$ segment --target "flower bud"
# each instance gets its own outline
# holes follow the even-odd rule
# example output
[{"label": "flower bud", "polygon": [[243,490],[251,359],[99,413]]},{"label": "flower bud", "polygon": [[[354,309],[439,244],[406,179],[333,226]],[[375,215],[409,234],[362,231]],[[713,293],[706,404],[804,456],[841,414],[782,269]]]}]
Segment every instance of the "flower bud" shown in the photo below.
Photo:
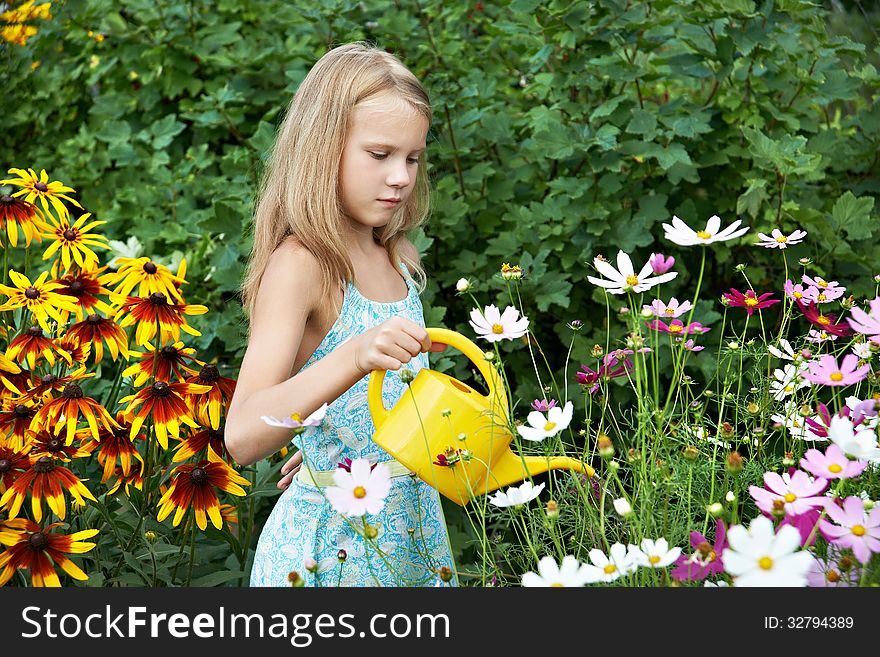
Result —
[{"label": "flower bud", "polygon": [[740,263],[735,266],[735,271],[738,272],[742,272],[746,269],[746,265],[742,263]]},{"label": "flower bud", "polygon": [[307,571],[311,573],[317,572],[318,568],[318,564],[315,559],[309,557],[304,560],[304,566]]},{"label": "flower bud", "polygon": [[600,457],[607,460],[613,457],[614,453],[614,449],[613,444],[609,437],[603,433],[598,435],[597,440],[597,447]]},{"label": "flower bud", "polygon": [[812,260],[809,258],[803,257],[805,258],[800,258],[798,262],[802,266],[806,267],[812,264]]},{"label": "flower bud", "polygon": [[654,317],[654,313],[652,309],[647,306],[643,306],[642,310],[640,311],[640,315],[645,319],[649,319]]},{"label": "flower bud", "polygon": [[621,465],[616,461],[613,460],[609,462],[608,467],[609,469],[613,471],[617,471]]},{"label": "flower bud", "polygon": [[401,381],[406,384],[410,383],[414,380],[415,376],[411,369],[407,368],[402,368],[399,372],[399,376]]},{"label": "flower bud", "polygon": [[778,498],[773,501],[772,508],[772,515],[776,517],[781,518],[785,516],[785,502],[782,498]]},{"label": "flower bud", "polygon": [[707,512],[710,516],[718,518],[723,512],[723,506],[720,502],[716,502],[707,506]]},{"label": "flower bud", "polygon": [[576,319],[571,321],[568,326],[571,330],[576,332],[581,330],[583,327],[583,321]]},{"label": "flower bud", "polygon": [[734,427],[728,422],[724,422],[720,428],[719,432],[722,438],[732,438],[734,435]]},{"label": "flower bud", "polygon": [[630,461],[634,461],[638,460],[640,456],[639,451],[634,448],[629,448],[627,455],[628,460]]},{"label": "flower bud", "polygon": [[760,406],[755,402],[753,401],[748,403],[747,408],[747,412],[753,415],[757,415],[760,411]]},{"label": "flower bud", "polygon": [[782,462],[786,466],[793,466],[795,463],[794,454],[790,451],[785,451]]},{"label": "flower bud", "polygon": [[144,533],[144,538],[147,542],[151,543],[155,543],[157,540],[157,536],[155,532],[150,530],[145,532]]},{"label": "flower bud", "polygon": [[558,506],[557,502],[551,499],[547,502],[545,510],[546,516],[550,519],[554,519],[558,517],[559,513]]},{"label": "flower bud", "polygon": [[591,350],[591,354],[594,358],[598,358],[602,356],[604,352],[604,350],[602,346],[598,344],[594,344]]},{"label": "flower bud", "polygon": [[451,411],[449,408],[445,408],[441,410],[441,416],[445,418],[447,418],[451,415]]},{"label": "flower bud", "polygon": [[728,503],[732,503],[736,500],[736,496],[733,491],[728,491],[726,495],[725,494],[725,499]]},{"label": "flower bud", "polygon": [[725,466],[728,472],[733,473],[738,473],[742,471],[743,467],[743,457],[736,451],[728,453]]},{"label": "flower bud", "polygon": [[483,356],[486,361],[492,361],[495,359],[496,355],[494,351],[490,351],[488,350],[484,352]]},{"label": "flower bud", "polygon": [[623,306],[618,309],[618,313],[620,316],[624,316],[630,314],[630,310],[627,306]]},{"label": "flower bud", "polygon": [[453,575],[453,571],[447,566],[441,566],[438,570],[438,574],[442,582],[451,582]]},{"label": "flower bud", "polygon": [[864,499],[863,502],[864,510],[867,511],[871,511],[876,506],[876,502],[874,500],[868,499]]},{"label": "flower bud", "polygon": [[337,558],[341,564],[343,562],[347,559],[347,554],[346,550],[342,549],[340,549],[337,554]]},{"label": "flower bud", "polygon": [[848,310],[852,308],[855,304],[855,298],[853,295],[849,295],[847,298],[841,299],[840,304],[842,308]]},{"label": "flower bud", "polygon": [[690,461],[693,461],[697,459],[699,455],[699,449],[695,446],[689,445],[683,450],[683,454],[684,458]]},{"label": "flower bud", "polygon": [[296,571],[292,571],[288,574],[287,578],[292,587],[300,588],[305,586],[305,582],[303,578]]},{"label": "flower bud", "polygon": [[877,275],[874,275],[873,279],[876,283],[880,283],[880,274],[875,274]]},{"label": "flower bud", "polygon": [[501,270],[501,275],[504,280],[520,280],[522,277],[522,268],[518,265],[512,265],[512,266],[507,263],[503,263]]},{"label": "flower bud", "polygon": [[627,517],[632,514],[632,509],[628,501],[624,498],[618,498],[613,501],[613,505],[616,512],[622,517]]},{"label": "flower bud", "polygon": [[471,288],[471,284],[467,278],[462,278],[457,281],[456,285],[456,289],[458,293],[464,293],[468,292]]}]

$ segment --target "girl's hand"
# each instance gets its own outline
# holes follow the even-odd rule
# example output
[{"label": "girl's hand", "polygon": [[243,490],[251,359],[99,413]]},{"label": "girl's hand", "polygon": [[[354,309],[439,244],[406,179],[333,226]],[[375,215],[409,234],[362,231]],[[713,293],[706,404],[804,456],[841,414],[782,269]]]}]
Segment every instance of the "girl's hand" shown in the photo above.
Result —
[{"label": "girl's hand", "polygon": [[281,470],[282,477],[276,484],[278,489],[285,490],[289,487],[295,474],[299,471],[303,461],[303,456],[301,451],[297,451],[282,467]]},{"label": "girl's hand", "polygon": [[356,337],[355,364],[361,375],[367,375],[373,370],[397,370],[421,353],[432,350],[432,343],[425,328],[407,319],[400,317],[394,317]]}]

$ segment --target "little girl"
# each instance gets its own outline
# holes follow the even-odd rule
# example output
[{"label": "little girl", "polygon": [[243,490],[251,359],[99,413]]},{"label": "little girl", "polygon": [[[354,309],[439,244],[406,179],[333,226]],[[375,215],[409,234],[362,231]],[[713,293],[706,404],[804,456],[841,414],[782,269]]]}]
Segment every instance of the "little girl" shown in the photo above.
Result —
[{"label": "little girl", "polygon": [[[425,283],[418,252],[404,235],[427,217],[429,190],[425,167],[426,138],[432,118],[428,95],[414,75],[389,53],[358,43],[332,49],[317,62],[295,93],[279,131],[256,208],[253,247],[241,293],[250,324],[249,341],[227,417],[225,436],[228,451],[239,464],[248,465],[275,453],[290,441],[290,430],[268,426],[260,416],[287,417],[296,412],[304,418],[326,403],[330,404],[319,428],[294,438],[298,454],[285,465],[284,489],[260,535],[251,574],[250,586],[289,586],[288,575],[294,570],[311,586],[433,586],[442,581],[457,582],[438,492],[410,474],[371,440],[374,428],[367,404],[367,380],[371,370],[418,370],[428,365],[427,352],[443,349],[428,339],[419,295]],[[371,539],[365,541],[363,521],[336,513],[319,487],[342,462],[359,458],[391,465],[392,487],[380,514],[366,516]],[[390,409],[407,387],[398,376],[385,376],[385,407]]]}]

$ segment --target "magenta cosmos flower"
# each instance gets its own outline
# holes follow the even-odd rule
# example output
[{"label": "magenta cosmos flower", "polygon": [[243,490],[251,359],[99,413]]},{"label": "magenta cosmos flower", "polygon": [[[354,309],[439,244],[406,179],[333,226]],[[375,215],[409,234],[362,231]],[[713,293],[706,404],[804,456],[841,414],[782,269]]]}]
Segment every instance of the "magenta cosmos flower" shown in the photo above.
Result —
[{"label": "magenta cosmos flower", "polygon": [[853,461],[849,460],[838,445],[831,443],[824,454],[816,448],[809,449],[800,462],[800,466],[817,477],[828,479],[843,479],[855,477],[862,473],[869,463],[858,460]]},{"label": "magenta cosmos flower", "polygon": [[776,515],[796,516],[804,514],[816,507],[825,507],[829,499],[819,495],[828,487],[828,480],[821,478],[811,479],[805,472],[797,470],[791,475],[782,475],[772,472],[765,472],[764,477],[765,489],[753,485],[749,487],[749,492],[760,509],[767,514]]},{"label": "magenta cosmos flower", "polygon": [[729,294],[724,292],[723,297],[727,300],[729,305],[735,307],[744,307],[750,317],[756,309],[763,309],[780,302],[779,300],[771,299],[772,293],[770,292],[757,296],[753,289],[748,290],[745,294],[731,287]]},{"label": "magenta cosmos flower", "polygon": [[870,313],[867,313],[863,310],[855,306],[850,310],[852,317],[847,319],[851,327],[857,331],[867,336],[875,343],[880,344],[880,297],[878,297],[869,302]]},{"label": "magenta cosmos flower", "polygon": [[865,511],[863,500],[855,495],[845,499],[842,508],[835,504],[829,504],[826,508],[827,515],[835,524],[823,519],[820,523],[820,530],[824,537],[833,544],[842,548],[851,548],[855,556],[861,563],[866,564],[870,559],[872,553],[880,552],[880,506],[875,506],[869,514]]},{"label": "magenta cosmos flower", "polygon": [[849,386],[866,378],[870,370],[869,363],[858,368],[858,357],[853,354],[846,355],[839,365],[834,356],[829,354],[822,354],[817,362],[808,363],[809,371],[801,375],[807,380],[815,384],[821,384],[831,386]]},{"label": "magenta cosmos flower", "polygon": [[723,553],[727,546],[726,537],[726,529],[723,523],[720,519],[716,521],[716,541],[713,546],[704,535],[696,531],[690,532],[690,543],[695,551],[689,555],[682,554],[675,562],[675,569],[670,573],[673,578],[682,581],[700,581],[711,575],[716,575],[724,572],[724,567],[722,559]]},{"label": "magenta cosmos flower", "polygon": [[602,363],[595,371],[583,363],[580,372],[576,372],[575,376],[578,383],[584,386],[590,386],[589,390],[589,394],[593,395],[599,390],[601,381],[626,375],[633,367],[633,363],[629,358],[625,358],[620,362],[618,350],[610,353],[605,356]]},{"label": "magenta cosmos flower", "polygon": [[837,318],[835,314],[831,313],[822,313],[815,302],[805,303],[798,298],[797,303],[805,318],[812,324],[823,331],[829,334],[841,337],[852,335],[853,332],[848,325],[842,322],[837,322]]}]

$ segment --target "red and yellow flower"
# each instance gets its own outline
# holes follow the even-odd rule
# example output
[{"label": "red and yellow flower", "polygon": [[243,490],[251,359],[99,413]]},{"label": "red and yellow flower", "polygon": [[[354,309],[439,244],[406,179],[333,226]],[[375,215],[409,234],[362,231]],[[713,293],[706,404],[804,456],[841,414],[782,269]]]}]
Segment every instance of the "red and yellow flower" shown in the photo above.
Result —
[{"label": "red and yellow flower", "polygon": [[32,465],[32,459],[30,455],[30,447],[18,445],[7,439],[0,441],[0,493],[4,493],[14,482],[18,476]]},{"label": "red and yellow flower", "polygon": [[63,360],[67,362],[69,368],[84,366],[89,357],[91,350],[91,344],[87,342],[83,344],[76,336],[65,335],[54,339],[54,346],[57,353]]},{"label": "red and yellow flower", "polygon": [[38,410],[32,421],[31,429],[37,431],[41,428],[54,425],[54,434],[59,435],[62,429],[66,426],[66,442],[69,446],[73,440],[76,426],[80,416],[88,423],[92,436],[97,440],[99,436],[99,422],[108,430],[112,430],[117,425],[107,411],[101,404],[92,398],[85,396],[81,387],[76,382],[68,382],[59,397],[46,402],[44,406]]},{"label": "red and yellow flower", "polygon": [[24,449],[29,445],[31,433],[30,429],[31,423],[38,409],[37,405],[28,399],[22,399],[13,401],[0,410],[0,429],[6,437],[7,442],[14,450]]},{"label": "red and yellow flower", "polygon": [[122,372],[123,377],[135,376],[133,383],[134,387],[139,387],[152,377],[165,382],[171,382],[173,373],[176,382],[183,381],[188,374],[193,375],[197,373],[195,369],[187,365],[187,361],[202,364],[194,357],[195,349],[185,347],[183,342],[178,341],[171,345],[163,347],[157,352],[151,343],[146,344],[148,352],[130,352],[130,355],[140,358],[140,362],[133,364]]},{"label": "red and yellow flower", "polygon": [[[41,242],[43,232],[52,229],[44,220],[42,213],[37,206],[22,199],[18,199],[8,195],[0,195],[0,219],[7,235],[10,246],[17,247],[19,228],[25,237],[25,244],[28,248],[32,241]],[[0,246],[2,246],[2,240],[0,240]]]},{"label": "red and yellow flower", "polygon": [[44,496],[50,509],[62,521],[66,515],[65,490],[78,504],[85,505],[84,497],[96,501],[93,495],[74,473],[48,456],[42,456],[35,460],[29,469],[20,474],[0,498],[0,508],[7,508],[10,519],[16,517],[28,493],[31,495],[31,508],[34,518],[38,522],[42,521]]},{"label": "red and yellow flower", "polygon": [[84,320],[75,324],[68,329],[67,335],[76,337],[83,344],[90,343],[93,347],[94,360],[95,364],[100,363],[103,358],[105,342],[114,362],[120,354],[128,361],[129,356],[127,335],[123,329],[114,321],[92,313]]},{"label": "red and yellow flower", "polygon": [[62,285],[52,282],[46,282],[49,272],[45,271],[32,283],[26,276],[10,269],[9,276],[15,287],[0,284],[0,291],[9,297],[8,301],[0,307],[0,312],[17,309],[23,307],[32,313],[43,329],[48,332],[52,332],[47,321],[50,317],[61,325],[63,321],[60,310],[76,311],[75,298],[62,295],[57,291]]},{"label": "red and yellow flower", "polygon": [[30,455],[32,460],[36,460],[40,457],[45,456],[64,462],[69,462],[74,458],[82,458],[91,456],[91,449],[85,449],[81,446],[66,445],[64,440],[44,430],[39,432],[35,432],[31,434],[30,446],[31,450]]},{"label": "red and yellow flower", "polygon": [[183,440],[176,450],[172,460],[175,462],[183,461],[198,454],[206,454],[209,448],[223,457],[226,462],[231,463],[225,446],[224,433],[224,427],[221,426],[216,430],[210,427],[193,432]]},{"label": "red and yellow flower", "polygon": [[22,532],[16,536],[15,542],[3,542],[9,546],[0,556],[0,567],[4,568],[0,574],[0,586],[6,585],[17,569],[28,569],[31,574],[31,582],[34,587],[60,587],[60,580],[53,565],[59,566],[74,579],[87,581],[88,577],[66,554],[80,554],[92,550],[97,544],[84,541],[98,534],[98,529],[83,530],[69,535],[51,531],[63,523],[53,523],[43,528],[29,520],[25,520]]},{"label": "red and yellow flower", "polygon": [[18,178],[0,180],[0,184],[8,184],[23,188],[12,194],[13,198],[24,197],[25,202],[34,203],[39,202],[48,215],[50,203],[60,218],[68,217],[68,211],[62,199],[81,209],[81,205],[67,194],[76,190],[56,181],[50,182],[46,171],[42,169],[39,176],[30,168],[26,170],[11,167],[7,172],[18,176]]},{"label": "red and yellow flower", "polygon": [[178,288],[187,282],[184,278],[186,270],[186,261],[182,258],[177,275],[172,274],[168,268],[145,257],[138,258],[119,258],[117,261],[120,265],[117,271],[103,275],[101,281],[104,285],[114,286],[113,293],[123,296],[129,296],[137,286],[137,296],[146,297],[154,293],[162,293],[168,298],[176,299],[180,303],[185,303]]},{"label": "red and yellow flower", "polygon": [[93,221],[86,224],[87,220],[91,217],[91,213],[84,213],[75,223],[71,224],[66,216],[58,220],[50,219],[52,225],[49,232],[45,236],[52,241],[43,254],[43,260],[48,260],[56,251],[60,251],[60,260],[65,272],[69,272],[73,263],[83,270],[97,269],[98,257],[91,248],[109,249],[106,236],[91,233],[91,229],[108,222],[102,221]]},{"label": "red and yellow flower", "polygon": [[120,399],[119,403],[130,403],[123,413],[131,422],[130,437],[135,436],[147,418],[151,413],[156,436],[163,449],[168,449],[168,434],[180,441],[180,423],[195,428],[199,427],[191,416],[191,412],[183,398],[183,395],[207,392],[210,387],[186,383],[170,383],[158,381],[132,395]]},{"label": "red and yellow flower", "polygon": [[[193,336],[201,336],[200,332],[188,325],[184,319],[184,315],[199,315],[207,312],[207,307],[202,305],[189,305],[169,303],[166,295],[161,292],[155,292],[146,297],[125,297],[114,319],[118,321],[120,327],[125,328],[136,323],[135,342],[139,345],[144,345],[151,340],[159,333],[161,342],[179,341],[181,330]],[[111,299],[116,303],[120,302],[111,295]]]},{"label": "red and yellow flower", "polygon": [[0,381],[4,389],[16,394],[23,394],[23,392],[16,383],[12,375],[20,375],[22,371],[20,367],[13,361],[4,355],[0,353]]},{"label": "red and yellow flower", "polygon": [[[98,295],[109,295],[110,291],[99,282],[100,274],[108,267],[103,267],[98,269],[86,271],[82,270],[68,273],[64,276],[53,281],[62,285],[58,293],[76,298],[76,315],[77,321],[82,321],[84,317],[94,312],[93,308],[109,316],[114,312],[112,307],[100,299]],[[65,311],[62,315],[66,324],[69,314]]]},{"label": "red and yellow flower", "polygon": [[35,325],[14,338],[9,344],[6,356],[20,363],[26,362],[32,371],[44,359],[51,365],[55,365],[55,343],[45,336],[42,328]]},{"label": "red and yellow flower", "polygon": [[217,529],[222,529],[222,517],[216,488],[238,496],[245,496],[245,491],[241,486],[250,485],[250,482],[225,463],[214,451],[209,449],[207,461],[203,460],[195,464],[183,464],[173,470],[174,480],[159,502],[158,521],[162,521],[174,510],[173,526],[177,527],[191,506],[194,511],[197,526],[202,530],[206,530],[208,517]]},{"label": "red and yellow flower", "polygon": [[[122,475],[127,476],[131,473],[133,460],[141,461],[140,471],[144,466],[143,459],[136,447],[136,442],[145,440],[147,436],[143,433],[138,433],[133,439],[130,435],[130,426],[122,412],[118,412],[115,417],[118,428],[109,431],[102,429],[98,441],[91,440],[87,445],[90,452],[97,449],[96,458],[103,467],[103,472],[101,483],[106,483],[115,472],[121,470]],[[120,467],[116,468],[118,460]]]},{"label": "red and yellow flower", "polygon": [[134,486],[137,490],[142,490],[144,482],[143,475],[143,462],[139,469],[132,469],[127,475],[123,473],[120,467],[115,468],[114,474],[117,478],[107,491],[108,496],[115,494],[122,486],[125,495],[130,497],[129,486]]},{"label": "red and yellow flower", "polygon": [[210,387],[209,391],[202,394],[186,394],[185,399],[190,408],[194,410],[200,424],[216,429],[220,427],[221,413],[231,400],[236,386],[236,381],[230,378],[222,377],[216,365],[206,364],[201,369],[197,376],[188,378],[186,382]]}]

